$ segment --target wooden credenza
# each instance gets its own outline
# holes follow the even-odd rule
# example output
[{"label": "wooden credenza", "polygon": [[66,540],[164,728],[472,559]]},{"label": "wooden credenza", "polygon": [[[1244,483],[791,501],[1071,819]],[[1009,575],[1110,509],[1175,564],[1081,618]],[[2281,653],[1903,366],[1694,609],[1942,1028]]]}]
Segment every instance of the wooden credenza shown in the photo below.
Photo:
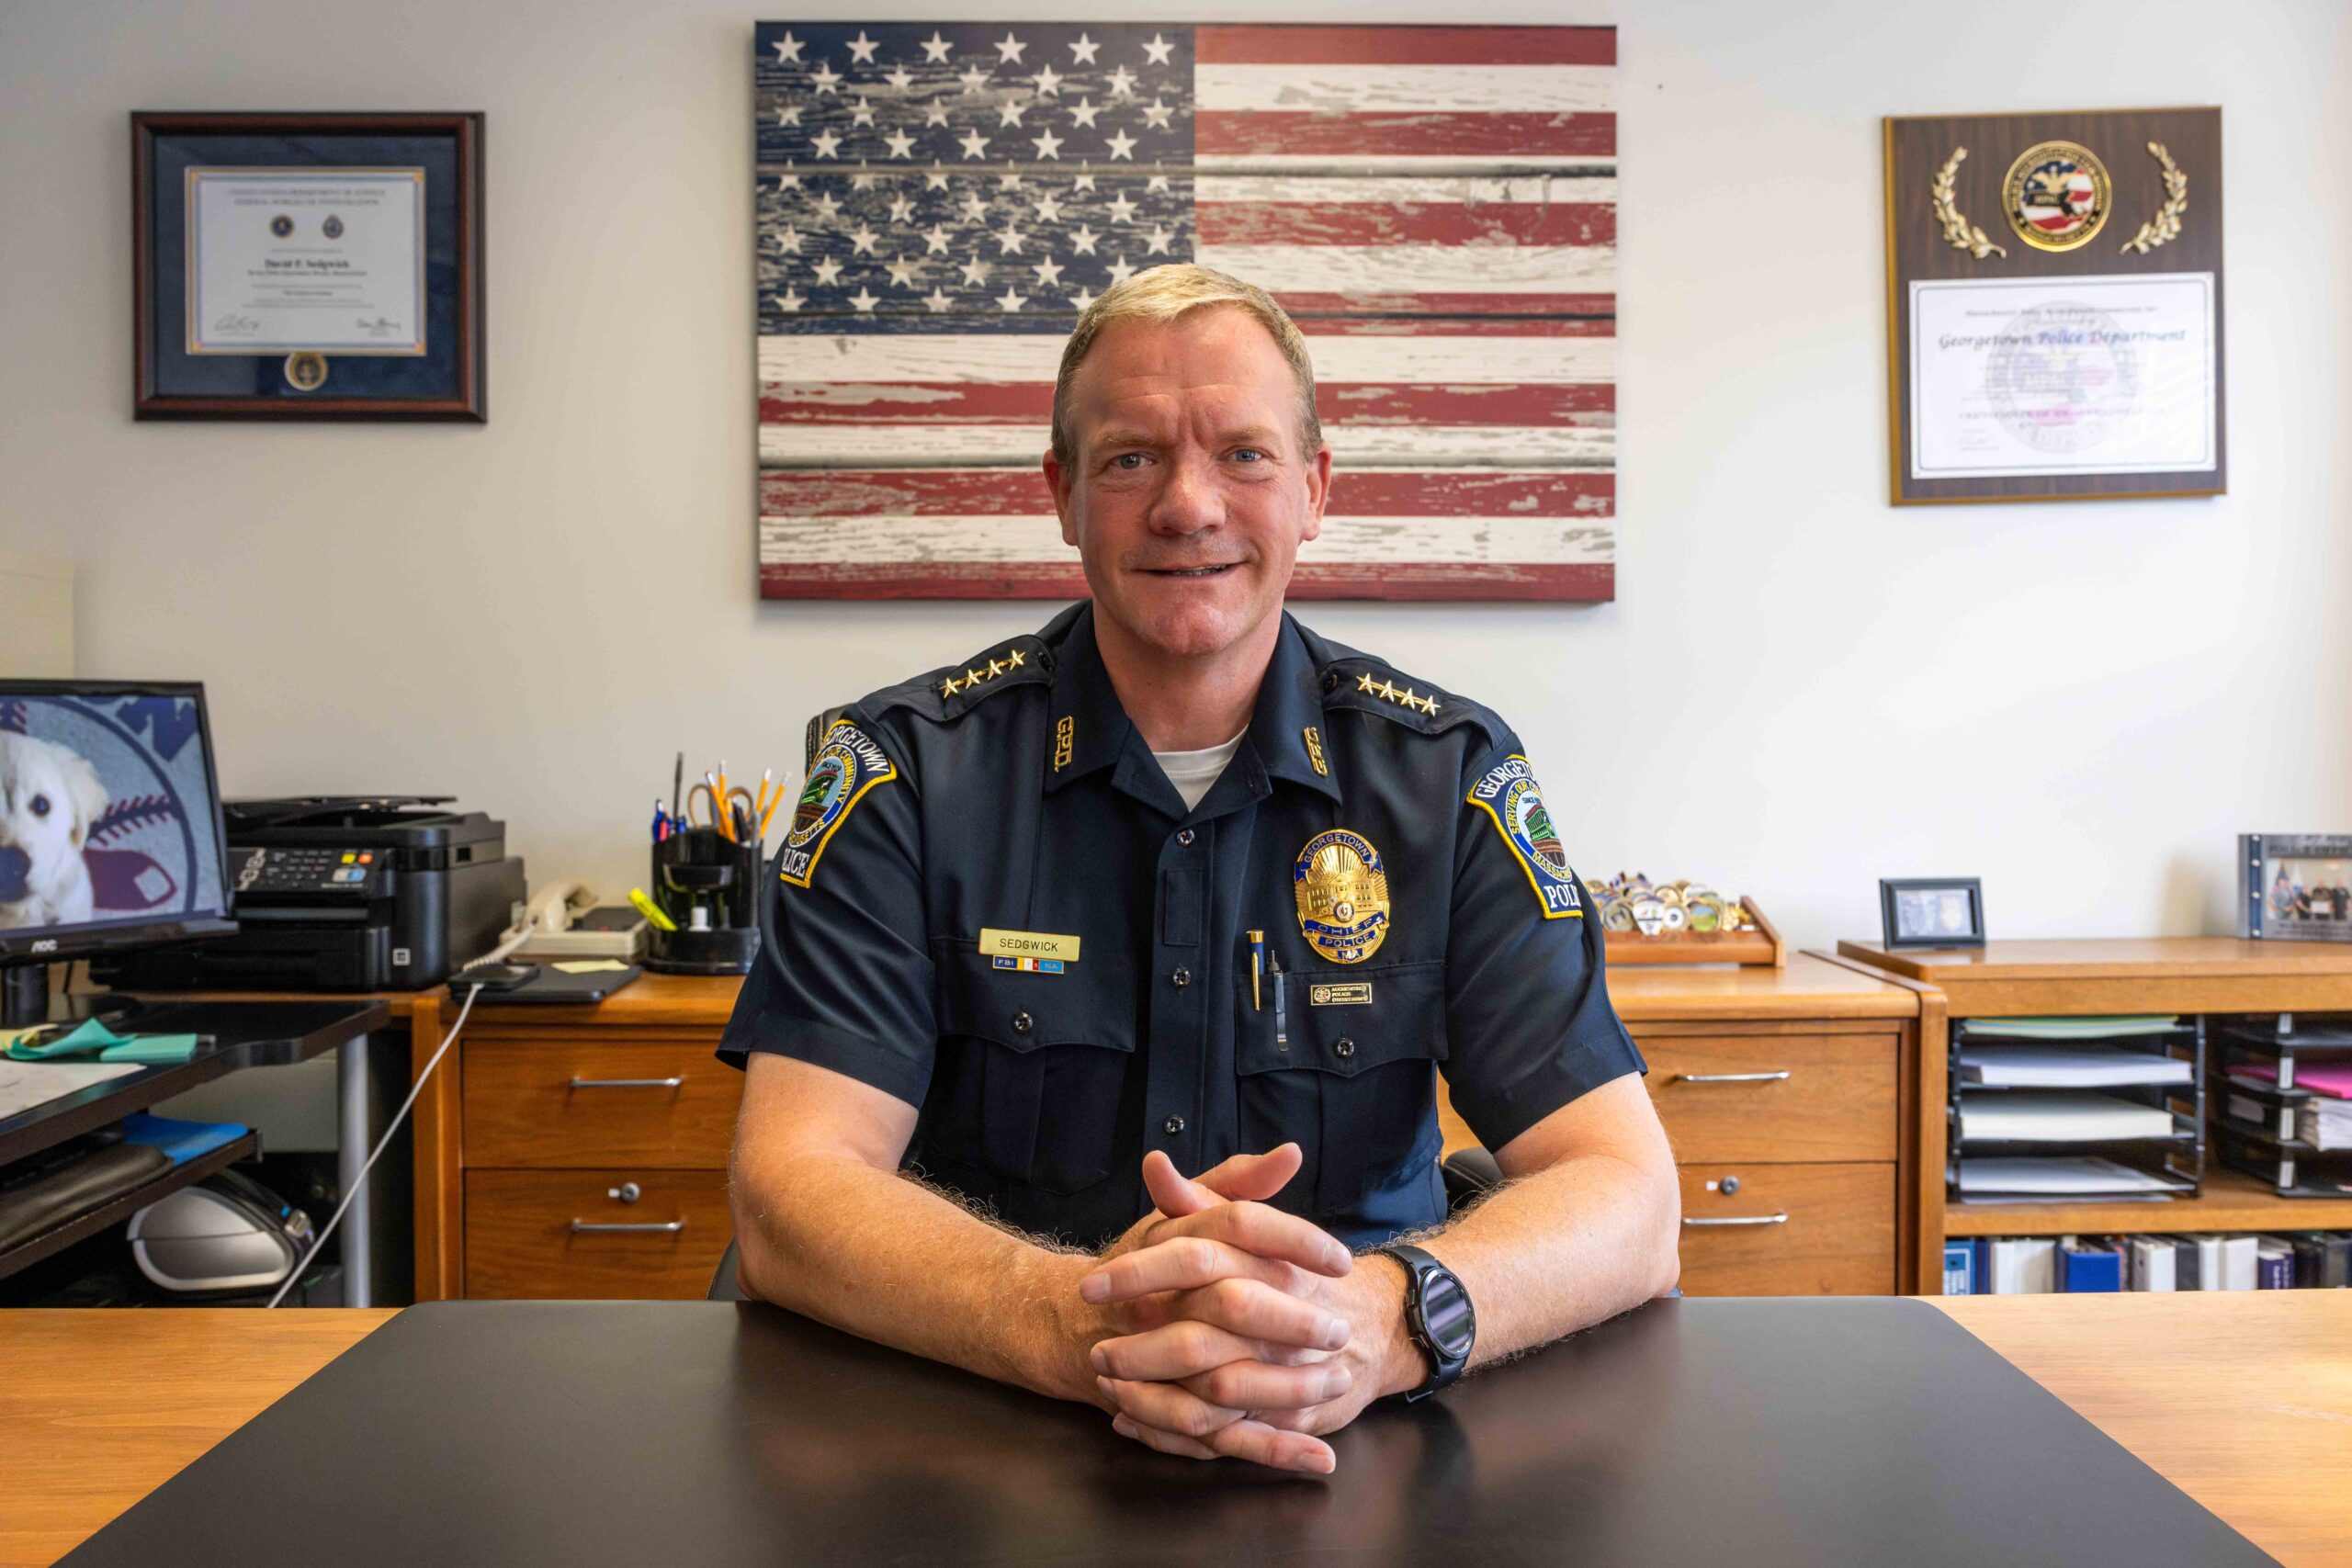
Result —
[{"label": "wooden credenza", "polygon": [[[478,1008],[415,1111],[418,1297],[699,1297],[731,1233],[725,1186],[742,1075],[712,1055],[739,983],[649,975],[597,1009]],[[1611,996],[1651,1065],[1648,1082],[1681,1166],[1684,1213],[1683,1287],[1692,1294],[1880,1293],[1914,1289],[1921,1276],[1917,1232],[1922,989],[1812,956],[1794,955],[1785,968],[1647,967],[1611,970]],[[414,1058],[421,1066],[446,1029],[447,1000],[422,995],[409,999]],[[1940,1024],[1928,1031],[1928,1083],[1942,1080]],[[1470,1141],[1467,1130],[1442,1106],[1450,1148]]]}]

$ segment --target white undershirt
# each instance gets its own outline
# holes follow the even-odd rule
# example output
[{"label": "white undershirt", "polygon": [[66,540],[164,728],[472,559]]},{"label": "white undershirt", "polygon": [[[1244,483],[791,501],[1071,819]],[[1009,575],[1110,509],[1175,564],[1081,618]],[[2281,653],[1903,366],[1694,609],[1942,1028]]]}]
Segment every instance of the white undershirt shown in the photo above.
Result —
[{"label": "white undershirt", "polygon": [[1201,750],[1156,752],[1152,753],[1181,796],[1188,813],[1196,807],[1236,753],[1247,728],[1223,744]]}]

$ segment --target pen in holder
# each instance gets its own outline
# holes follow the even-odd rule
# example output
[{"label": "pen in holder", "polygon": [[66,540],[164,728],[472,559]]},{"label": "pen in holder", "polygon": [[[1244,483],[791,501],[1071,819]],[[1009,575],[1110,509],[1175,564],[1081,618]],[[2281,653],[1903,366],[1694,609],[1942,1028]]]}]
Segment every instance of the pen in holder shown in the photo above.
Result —
[{"label": "pen in holder", "polygon": [[655,842],[651,849],[651,895],[677,930],[650,930],[645,967],[658,972],[680,974],[744,974],[750,969],[759,943],[756,901],[763,849],[756,841],[737,842],[708,828],[686,828]]}]

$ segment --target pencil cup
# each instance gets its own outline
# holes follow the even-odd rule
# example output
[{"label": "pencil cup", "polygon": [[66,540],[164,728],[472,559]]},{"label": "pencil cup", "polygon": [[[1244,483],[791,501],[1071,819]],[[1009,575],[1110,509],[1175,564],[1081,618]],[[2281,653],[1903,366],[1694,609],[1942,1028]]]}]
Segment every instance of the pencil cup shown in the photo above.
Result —
[{"label": "pencil cup", "polygon": [[708,828],[691,828],[657,841],[651,849],[651,895],[677,929],[650,931],[645,966],[658,972],[682,974],[741,974],[749,971],[759,943],[756,898],[762,856],[758,843],[739,843]]}]

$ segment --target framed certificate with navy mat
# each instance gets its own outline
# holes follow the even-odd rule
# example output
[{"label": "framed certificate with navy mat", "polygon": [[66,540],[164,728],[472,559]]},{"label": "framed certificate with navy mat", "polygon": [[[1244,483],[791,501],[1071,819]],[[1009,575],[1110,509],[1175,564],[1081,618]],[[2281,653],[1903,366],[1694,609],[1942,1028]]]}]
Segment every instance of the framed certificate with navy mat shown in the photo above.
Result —
[{"label": "framed certificate with navy mat", "polygon": [[131,116],[136,418],[485,420],[482,282],[482,115],[476,113],[135,113]]}]

